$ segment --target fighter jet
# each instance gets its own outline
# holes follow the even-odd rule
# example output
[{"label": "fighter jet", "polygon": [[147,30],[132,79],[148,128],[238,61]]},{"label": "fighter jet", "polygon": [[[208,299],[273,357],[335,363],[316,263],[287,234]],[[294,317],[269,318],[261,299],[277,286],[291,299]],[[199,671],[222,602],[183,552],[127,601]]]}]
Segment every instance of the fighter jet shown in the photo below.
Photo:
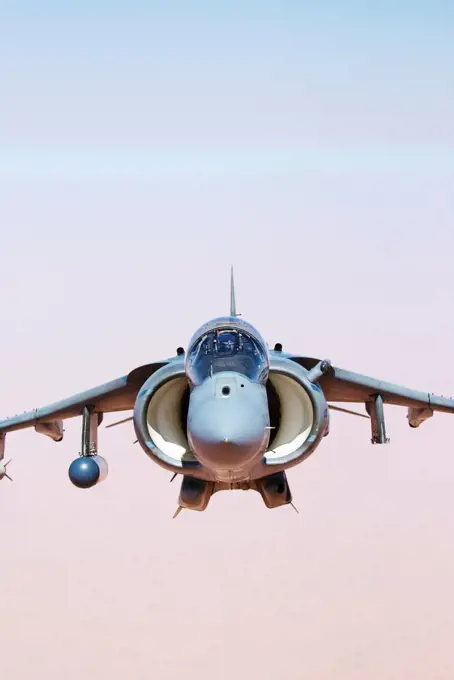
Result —
[{"label": "fighter jet", "polygon": [[[106,426],[110,428],[132,420],[138,443],[148,457],[175,477],[182,476],[176,516],[182,508],[204,512],[214,493],[223,490],[255,490],[269,509],[293,504],[286,471],[302,462],[316,450],[330,429],[329,410],[335,410],[369,419],[372,444],[389,443],[385,427],[384,406],[388,404],[406,407],[409,427],[417,428],[436,412],[454,413],[454,400],[399,386],[333,366],[329,360],[287,353],[279,342],[271,350],[259,331],[237,313],[232,269],[230,289],[230,314],[207,321],[194,333],[186,348],[178,347],[174,356],[138,367],[121,377],[47,406],[0,421],[0,479],[8,477],[3,460],[7,433],[31,427],[59,443],[64,438],[63,420],[75,417],[82,418],[81,452],[68,469],[69,480],[78,488],[87,489],[101,483],[108,474],[107,461],[98,453],[98,430],[106,414],[125,411],[133,414]],[[353,411],[335,403],[363,404],[364,412]]]}]

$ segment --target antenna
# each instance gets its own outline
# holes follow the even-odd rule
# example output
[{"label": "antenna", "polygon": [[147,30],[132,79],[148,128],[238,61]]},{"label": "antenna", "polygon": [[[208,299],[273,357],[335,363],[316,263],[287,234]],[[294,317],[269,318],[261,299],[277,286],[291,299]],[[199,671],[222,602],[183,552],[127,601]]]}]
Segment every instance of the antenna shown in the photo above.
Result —
[{"label": "antenna", "polygon": [[240,316],[238,315],[236,310],[235,287],[234,278],[233,265],[231,267],[231,271],[230,294],[230,316],[233,317]]}]

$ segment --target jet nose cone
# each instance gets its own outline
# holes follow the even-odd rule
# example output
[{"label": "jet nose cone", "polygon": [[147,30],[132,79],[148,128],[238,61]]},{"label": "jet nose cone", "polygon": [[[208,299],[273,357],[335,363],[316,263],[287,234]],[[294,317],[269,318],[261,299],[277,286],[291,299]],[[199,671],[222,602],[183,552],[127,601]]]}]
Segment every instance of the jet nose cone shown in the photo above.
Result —
[{"label": "jet nose cone", "polygon": [[[188,415],[188,436],[195,455],[204,464],[212,468],[233,469],[243,466],[263,454],[269,437],[266,395],[261,386],[253,384],[246,385],[243,379],[238,390],[231,389],[226,397],[218,397],[218,391],[205,384],[195,389],[191,397]],[[227,393],[220,391],[221,395]]]}]

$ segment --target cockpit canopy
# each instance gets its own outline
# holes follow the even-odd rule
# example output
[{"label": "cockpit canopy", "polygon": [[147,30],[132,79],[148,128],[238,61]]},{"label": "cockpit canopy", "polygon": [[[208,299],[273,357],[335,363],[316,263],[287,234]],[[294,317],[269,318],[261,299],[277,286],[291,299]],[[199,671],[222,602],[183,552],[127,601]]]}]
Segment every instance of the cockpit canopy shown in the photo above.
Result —
[{"label": "cockpit canopy", "polygon": [[188,377],[194,385],[200,384],[210,375],[224,371],[233,371],[238,372],[255,382],[265,383],[269,370],[269,362],[267,350],[253,337],[243,330],[230,327],[214,329],[206,333],[195,343],[188,356],[186,367]]}]

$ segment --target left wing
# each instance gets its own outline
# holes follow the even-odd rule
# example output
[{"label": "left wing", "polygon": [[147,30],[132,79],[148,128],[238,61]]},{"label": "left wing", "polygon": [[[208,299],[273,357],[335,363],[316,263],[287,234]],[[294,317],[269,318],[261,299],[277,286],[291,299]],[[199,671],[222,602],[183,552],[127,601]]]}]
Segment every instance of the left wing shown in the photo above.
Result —
[{"label": "left wing", "polygon": [[[407,407],[407,418],[410,426],[416,428],[436,412],[454,413],[454,399],[427,392],[419,391],[333,366],[329,365],[327,370],[318,381],[327,401],[350,403],[363,403],[371,418],[372,438],[372,443],[385,443],[389,441],[386,436],[383,409],[384,404]],[[291,359],[310,370],[321,360],[310,357],[287,355]]]},{"label": "left wing", "polygon": [[56,441],[60,441],[63,437],[61,420],[83,415],[84,409],[88,406],[93,413],[97,413],[100,423],[104,413],[133,409],[138,391],[148,377],[171,360],[166,360],[138,367],[126,375],[54,403],[50,405],[35,409],[0,421],[0,438],[4,439],[7,432],[33,427],[39,432],[47,435]]},{"label": "left wing", "polygon": [[429,408],[434,411],[454,413],[454,399],[408,388],[336,367],[332,367],[332,374],[324,376],[324,391],[329,400],[344,402],[360,402],[367,403],[371,401],[379,394],[385,403],[412,408]]},{"label": "left wing", "polygon": [[[413,407],[430,407],[434,411],[454,413],[454,399],[435,395],[429,392],[417,391],[413,389],[387,382],[378,379],[330,365],[326,373],[320,377],[319,383],[328,401],[352,403],[367,403],[373,401],[376,396],[380,395],[386,403],[400,406]],[[316,358],[287,355],[291,359],[309,370],[318,364],[321,360]]]}]

